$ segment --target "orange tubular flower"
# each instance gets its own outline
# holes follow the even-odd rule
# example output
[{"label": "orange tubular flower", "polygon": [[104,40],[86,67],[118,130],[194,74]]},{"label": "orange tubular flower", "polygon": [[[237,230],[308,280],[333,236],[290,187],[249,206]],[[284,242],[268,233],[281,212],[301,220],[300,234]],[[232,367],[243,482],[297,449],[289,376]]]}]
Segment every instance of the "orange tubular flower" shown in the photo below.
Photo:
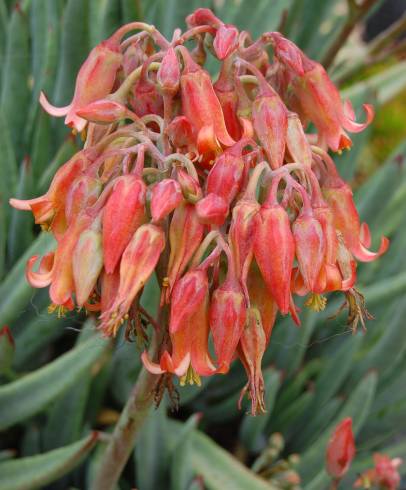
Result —
[{"label": "orange tubular flower", "polygon": [[387,250],[389,245],[389,241],[386,237],[382,237],[380,246],[377,252],[370,252],[367,248],[370,244],[370,237],[368,225],[364,223],[361,225],[359,216],[353,200],[353,194],[350,187],[336,175],[328,182],[322,186],[323,195],[332,210],[335,228],[342,233],[344,242],[353,255],[360,261],[367,262],[375,260]]},{"label": "orange tubular flower", "polygon": [[71,158],[71,159],[58,169],[52,181],[49,189],[45,195],[30,200],[10,199],[10,205],[17,209],[32,211],[35,219],[35,223],[43,225],[47,227],[52,225],[58,214],[65,219],[65,201],[73,181],[89,166],[90,162],[85,150],[82,150]]},{"label": "orange tubular flower", "polygon": [[54,116],[59,117],[65,116],[65,124],[80,132],[85,128],[87,121],[78,115],[78,111],[90,103],[106,97],[110,92],[113,87],[117,72],[122,62],[122,56],[119,49],[119,44],[117,39],[114,35],[109,39],[102,42],[93,49],[79,71],[76,82],[75,91],[72,101],[68,106],[60,108],[55,107],[50,104],[43,93],[41,91],[40,102],[45,111]]},{"label": "orange tubular flower", "polygon": [[119,178],[115,184],[111,194],[104,209],[103,216],[103,235],[104,265],[107,273],[112,273],[116,267],[122,254],[137,228],[142,225],[145,220],[145,207],[146,187],[143,181],[134,175],[126,175]]},{"label": "orange tubular flower", "polygon": [[226,129],[224,117],[220,103],[214,91],[210,76],[208,73],[195,63],[186,50],[181,50],[185,65],[181,78],[181,85],[182,107],[184,115],[189,119],[195,127],[197,131],[201,131],[204,127],[213,126],[215,136],[222,145],[227,146],[231,146],[235,143]]},{"label": "orange tubular flower", "polygon": [[275,189],[271,189],[268,199],[259,212],[256,223],[254,241],[254,255],[262,275],[271,295],[274,297],[279,309],[282,314],[288,314],[290,306],[290,286],[295,250],[295,244],[293,235],[291,231],[290,222],[288,215],[284,208],[276,201]]},{"label": "orange tubular flower", "polygon": [[230,252],[228,250],[228,269],[226,278],[223,284],[213,292],[210,308],[210,327],[213,337],[213,341],[218,364],[219,366],[218,371],[222,373],[228,372],[230,364],[233,358],[245,324],[247,307],[244,294],[241,286],[237,278]]},{"label": "orange tubular flower", "polygon": [[146,350],[142,355],[142,360],[147,370],[155,374],[161,374],[165,372],[173,373],[183,378],[181,384],[186,382],[200,384],[200,376],[206,376],[214,374],[216,370],[208,350],[209,322],[208,314],[209,298],[209,292],[207,274],[204,269],[198,268],[187,273],[174,287],[172,299],[170,321],[170,335],[172,346],[172,355],[166,349],[161,356],[159,364],[151,361]]},{"label": "orange tubular flower", "polygon": [[123,254],[120,265],[120,279],[118,292],[111,306],[101,316],[101,323],[100,327],[106,336],[116,335],[115,334],[125,316],[128,312],[132,303],[136,296],[144,286],[156,267],[159,258],[165,246],[165,239],[163,231],[155,225],[149,224],[144,224],[137,229],[127,246]]},{"label": "orange tubular flower", "polygon": [[169,293],[171,291],[176,281],[183,273],[189,261],[201,242],[203,235],[203,231],[204,225],[200,223],[195,210],[191,204],[183,203],[175,211],[171,223],[169,233],[170,249],[171,249],[168,268]]},{"label": "orange tubular flower", "polygon": [[367,117],[366,122],[361,124],[355,122],[355,115],[351,104],[348,100],[343,104],[338,90],[328,76],[322,65],[306,58],[304,63],[305,69],[305,73],[301,76],[297,77],[294,82],[294,92],[299,102],[301,112],[308,120],[312,121],[318,130],[318,142],[321,147],[328,147],[334,151],[338,151],[352,147],[352,142],[345,131],[356,133],[363,131],[371,122],[374,116],[374,112],[372,106],[364,103],[364,107]]},{"label": "orange tubular flower", "polygon": [[338,424],[328,443],[326,454],[326,467],[327,471],[331,477],[337,480],[341,479],[348,471],[355,454],[355,447],[354,436],[352,430],[352,419],[348,417]]}]

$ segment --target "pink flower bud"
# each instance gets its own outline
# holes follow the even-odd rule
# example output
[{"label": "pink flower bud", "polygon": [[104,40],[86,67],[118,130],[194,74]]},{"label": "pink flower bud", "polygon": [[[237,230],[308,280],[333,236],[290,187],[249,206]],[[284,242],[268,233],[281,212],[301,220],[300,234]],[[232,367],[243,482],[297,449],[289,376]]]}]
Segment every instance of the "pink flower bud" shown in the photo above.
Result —
[{"label": "pink flower bud", "polygon": [[123,119],[127,118],[128,111],[125,105],[109,99],[102,99],[90,103],[78,110],[77,113],[80,117],[88,121],[99,124],[110,124]]},{"label": "pink flower bud", "polygon": [[183,194],[186,199],[192,201],[190,202],[195,202],[202,197],[202,191],[199,182],[187,172],[181,169],[180,168],[177,172],[178,181]]},{"label": "pink flower bud", "polygon": [[335,479],[340,479],[347,473],[355,454],[355,447],[354,436],[352,430],[352,419],[348,417],[337,425],[328,443],[326,454],[326,469],[330,476]]},{"label": "pink flower bud", "polygon": [[253,257],[255,225],[255,218],[261,207],[255,199],[242,199],[236,203],[233,209],[232,218],[229,233],[229,240],[232,254],[235,264],[237,274],[244,288],[246,288],[246,277]]},{"label": "pink flower bud", "polygon": [[161,254],[165,246],[165,236],[163,231],[155,225],[149,224],[144,224],[137,229],[127,246],[122,256],[120,267],[120,281],[118,291],[114,300],[110,308],[101,315],[101,328],[107,336],[115,335],[121,323],[121,321],[128,311],[136,296],[144,286],[154,270]]},{"label": "pink flower bud", "polygon": [[171,291],[176,281],[183,273],[189,261],[197,249],[201,242],[203,235],[204,226],[198,220],[194,206],[190,204],[183,203],[175,209],[171,222],[169,231],[170,251],[170,255],[168,268],[169,290]]},{"label": "pink flower bud", "polygon": [[252,107],[253,123],[257,136],[265,150],[270,164],[273,169],[277,169],[283,164],[285,151],[287,130],[288,126],[287,110],[284,104],[278,95],[275,93],[267,95],[259,95],[255,100]]},{"label": "pink flower bud", "polygon": [[172,179],[164,179],[152,187],[151,194],[151,214],[153,222],[157,222],[163,219],[170,213],[183,201],[182,191],[178,182]]},{"label": "pink flower bud", "polygon": [[221,197],[213,193],[211,193],[196,203],[196,211],[198,218],[201,223],[216,226],[221,226],[225,221],[228,214],[228,207],[226,201]]},{"label": "pink flower bud", "polygon": [[186,22],[188,26],[192,26],[207,25],[211,26],[215,28],[219,27],[222,23],[213,13],[210,9],[204,8],[198,8],[191,14],[186,18]]},{"label": "pink flower bud", "polygon": [[305,285],[309,291],[315,291],[320,271],[325,259],[325,242],[322,227],[311,211],[304,210],[299,216],[293,224],[292,229],[295,245],[296,255],[298,262],[300,271],[303,277]]},{"label": "pink flower bud", "polygon": [[295,250],[294,239],[292,234],[288,215],[282,206],[276,204],[263,206],[260,211],[256,223],[254,239],[254,254],[262,275],[271,295],[274,297],[279,309],[282,314],[288,314],[290,305],[290,284]]},{"label": "pink flower bud", "polygon": [[220,372],[227,373],[234,355],[244,327],[246,319],[246,304],[244,295],[241,287],[235,279],[231,278],[227,278],[219,288],[215,290],[212,296],[209,314],[210,322],[210,327],[213,337],[214,347]]},{"label": "pink flower bud", "polygon": [[229,206],[233,200],[241,189],[242,179],[244,171],[244,163],[241,154],[237,156],[231,152],[226,151],[217,158],[214,165],[210,171],[207,180],[207,193],[214,193],[222,197]]},{"label": "pink flower bud", "polygon": [[171,46],[166,52],[163,58],[159,69],[157,75],[157,80],[163,93],[174,94],[176,93],[179,87],[180,79],[180,69],[179,62],[174,49]]},{"label": "pink flower bud", "polygon": [[310,145],[307,139],[301,122],[298,115],[295,113],[288,113],[288,125],[286,141],[289,152],[294,162],[298,162],[311,167],[312,161],[312,153]]},{"label": "pink flower bud", "polygon": [[103,260],[102,237],[100,219],[96,219],[96,222],[88,229],[82,232],[73,251],[72,263],[77,305],[82,306],[88,300],[94,288],[103,267]]},{"label": "pink flower bud", "polygon": [[66,116],[65,120],[65,124],[76,129],[79,132],[83,130],[87,123],[87,121],[78,115],[78,111],[90,103],[103,98],[110,94],[119,68],[122,60],[118,42],[111,38],[102,42],[93,49],[79,71],[76,81],[74,96],[70,105],[62,108],[56,108],[49,103],[43,93],[41,93],[40,102],[43,108],[50,114],[57,117]]},{"label": "pink flower bud", "polygon": [[239,32],[235,26],[222,24],[217,30],[214,40],[213,45],[215,52],[219,60],[223,60],[236,50],[238,45],[238,36]]},{"label": "pink flower bud", "polygon": [[272,32],[271,37],[273,42],[273,46],[276,58],[281,62],[286,65],[298,75],[303,75],[304,71],[302,59],[303,55],[302,51],[292,42],[287,39],[277,32]]},{"label": "pink flower bud", "polygon": [[142,180],[133,175],[125,175],[117,179],[112,192],[103,211],[103,239],[104,261],[105,268],[108,273],[112,273],[117,265],[124,250],[130,241],[135,231],[145,220],[145,207],[146,187]]}]

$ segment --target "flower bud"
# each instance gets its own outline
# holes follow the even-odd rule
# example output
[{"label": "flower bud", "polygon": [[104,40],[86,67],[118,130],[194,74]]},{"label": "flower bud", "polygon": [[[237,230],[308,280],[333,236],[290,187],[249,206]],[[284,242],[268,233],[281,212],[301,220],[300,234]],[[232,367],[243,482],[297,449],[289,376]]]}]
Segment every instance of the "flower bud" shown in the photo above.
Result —
[{"label": "flower bud", "polygon": [[232,360],[242,333],[246,319],[246,304],[243,292],[237,281],[228,277],[219,288],[215,290],[212,296],[209,314],[210,322],[210,328],[212,333],[215,352],[216,353],[219,372],[224,373],[228,372]]},{"label": "flower bud", "polygon": [[171,179],[164,179],[152,187],[151,194],[151,214],[153,222],[157,222],[163,219],[169,214],[183,201],[182,191],[178,181]]},{"label": "flower bud", "polygon": [[196,202],[197,200],[201,199],[202,195],[202,191],[199,182],[187,172],[181,169],[180,168],[177,172],[178,181],[184,197],[188,200],[192,202]]},{"label": "flower bud", "polygon": [[145,220],[145,207],[146,187],[142,180],[133,175],[125,175],[117,179],[112,192],[103,211],[103,237],[104,265],[107,272],[112,273],[117,265],[124,250],[130,241],[135,231]]},{"label": "flower bud", "polygon": [[299,216],[292,225],[292,230],[295,243],[296,256],[298,261],[299,268],[304,280],[305,285],[310,292],[315,290],[321,268],[325,258],[325,242],[322,227],[311,211],[309,212],[305,210]]},{"label": "flower bud", "polygon": [[221,197],[213,193],[211,193],[196,203],[196,211],[198,218],[201,223],[216,226],[221,226],[225,221],[228,214],[228,207],[226,201]]},{"label": "flower bud", "polygon": [[288,113],[288,124],[286,140],[288,150],[294,162],[298,162],[308,166],[311,168],[312,160],[312,153],[310,145],[307,139],[301,122],[298,115],[294,113]]},{"label": "flower bud", "polygon": [[184,116],[177,116],[171,121],[167,127],[165,132],[167,135],[172,146],[177,150],[182,150],[186,152],[195,150],[196,144],[197,134],[194,128],[188,119]]},{"label": "flower bud", "polygon": [[287,213],[282,206],[276,204],[263,206],[260,211],[256,222],[254,238],[254,254],[259,268],[270,293],[274,298],[282,314],[288,314],[290,303],[290,284],[295,250],[294,239],[291,231],[289,218]]},{"label": "flower bud", "polygon": [[226,151],[217,158],[214,165],[210,171],[207,178],[207,193],[214,193],[222,197],[226,202],[229,206],[240,190],[244,171],[244,163],[241,155],[237,156],[231,152]]},{"label": "flower bud", "polygon": [[103,267],[103,253],[102,242],[101,223],[98,217],[90,228],[82,232],[76,245],[73,251],[72,262],[74,282],[75,283],[76,301],[79,306],[83,306],[88,299],[92,292]]},{"label": "flower bud", "polygon": [[160,88],[164,94],[169,94],[174,95],[177,91],[179,87],[180,79],[180,71],[179,62],[174,49],[171,46],[166,52],[163,58],[159,69],[157,75],[157,80],[159,84]]},{"label": "flower bud", "polygon": [[268,159],[272,169],[277,169],[283,164],[285,151],[287,130],[288,126],[287,110],[284,104],[278,95],[275,92],[274,94],[260,95],[255,99],[252,107],[253,123],[257,136],[265,150]]},{"label": "flower bud", "polygon": [[326,454],[326,469],[330,476],[335,479],[340,479],[347,473],[355,454],[355,447],[354,436],[352,430],[352,419],[348,417],[337,425],[328,443]]},{"label": "flower bud", "polygon": [[238,45],[238,31],[235,26],[229,25],[221,24],[216,33],[213,43],[214,50],[219,60],[223,60],[236,50]]},{"label": "flower bud", "polygon": [[223,146],[230,146],[235,143],[228,133],[225,124],[224,117],[220,103],[214,91],[211,80],[210,75],[192,60],[190,55],[185,55],[185,67],[181,77],[182,112],[192,123],[198,131],[205,126],[213,125],[215,135]]},{"label": "flower bud", "polygon": [[101,124],[110,124],[123,119],[127,118],[128,111],[124,104],[108,99],[100,99],[84,106],[77,111],[77,114],[82,118],[90,122]]},{"label": "flower bud", "polygon": [[304,73],[302,58],[303,53],[301,51],[295,44],[287,39],[277,32],[272,32],[271,36],[273,43],[273,47],[276,58],[282,63],[287,66],[292,70],[298,75],[303,75]]},{"label": "flower bud", "polygon": [[254,199],[242,199],[236,203],[233,209],[232,218],[229,233],[229,238],[230,246],[237,274],[242,283],[243,287],[246,287],[246,278],[253,256],[255,225],[255,217],[260,209],[259,203]]},{"label": "flower bud", "polygon": [[208,25],[216,28],[220,26],[222,22],[216,17],[210,9],[204,8],[197,8],[193,13],[186,17],[186,22],[189,27],[193,27],[203,25]]},{"label": "flower bud", "polygon": [[169,230],[170,254],[168,269],[169,291],[171,291],[176,281],[183,273],[189,261],[197,249],[201,242],[203,235],[204,226],[198,220],[194,206],[190,204],[184,203],[175,209],[171,222]]}]

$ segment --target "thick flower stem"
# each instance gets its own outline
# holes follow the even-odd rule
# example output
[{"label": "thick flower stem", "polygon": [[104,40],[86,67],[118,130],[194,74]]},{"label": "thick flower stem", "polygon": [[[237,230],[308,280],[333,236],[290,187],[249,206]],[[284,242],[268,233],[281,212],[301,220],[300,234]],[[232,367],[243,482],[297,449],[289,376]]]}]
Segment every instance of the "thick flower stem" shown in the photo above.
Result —
[{"label": "thick flower stem", "polygon": [[[92,483],[90,490],[114,490],[121,474],[129,458],[134,446],[136,438],[148,415],[150,409],[153,403],[154,395],[154,389],[160,376],[151,374],[144,368],[142,368],[132,391],[122,412],[109,442],[103,454],[95,480]],[[159,344],[160,333],[156,332],[153,337],[150,353],[151,358],[153,358]],[[160,326],[164,324],[161,317]]]}]

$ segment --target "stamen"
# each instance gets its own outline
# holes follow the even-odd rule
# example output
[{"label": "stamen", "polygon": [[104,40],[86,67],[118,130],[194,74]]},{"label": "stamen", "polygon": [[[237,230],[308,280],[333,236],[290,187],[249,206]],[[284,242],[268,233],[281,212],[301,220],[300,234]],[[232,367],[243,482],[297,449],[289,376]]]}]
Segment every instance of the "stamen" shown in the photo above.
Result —
[{"label": "stamen", "polygon": [[197,386],[201,386],[201,380],[200,376],[196,373],[191,365],[189,365],[188,369],[185,375],[181,376],[180,379],[180,384],[181,386],[185,386],[187,384],[192,385],[196,384]]},{"label": "stamen", "polygon": [[325,309],[327,302],[327,298],[324,296],[319,294],[313,293],[312,292],[307,300],[306,299],[305,305],[313,311],[318,312],[322,311]]}]

